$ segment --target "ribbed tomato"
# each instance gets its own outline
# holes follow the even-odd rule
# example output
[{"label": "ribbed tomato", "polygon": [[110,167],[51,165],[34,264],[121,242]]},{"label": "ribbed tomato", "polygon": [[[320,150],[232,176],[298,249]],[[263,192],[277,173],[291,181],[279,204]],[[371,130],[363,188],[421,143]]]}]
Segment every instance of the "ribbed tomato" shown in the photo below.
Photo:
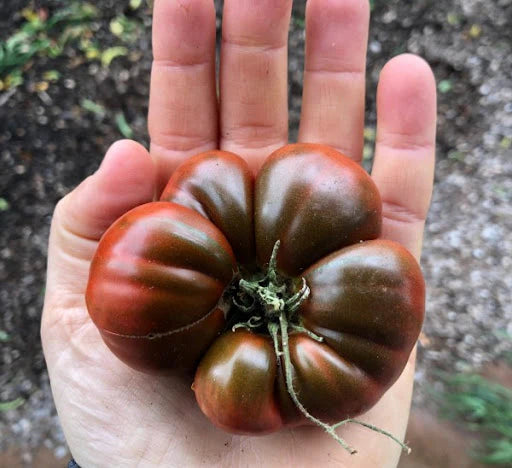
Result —
[{"label": "ribbed tomato", "polygon": [[418,263],[407,250],[394,242],[378,239],[381,231],[381,200],[374,182],[359,165],[327,146],[312,144],[292,144],[272,153],[255,179],[244,160],[229,152],[209,151],[187,160],[172,176],[159,201],[137,207],[116,221],[103,236],[92,264],[86,298],[90,314],[110,349],[127,364],[142,371],[195,373],[193,386],[200,409],[218,426],[231,432],[256,434],[274,431],[282,427],[319,421],[329,423],[353,417],[371,408],[400,375],[419,335],[424,313],[424,282]]}]

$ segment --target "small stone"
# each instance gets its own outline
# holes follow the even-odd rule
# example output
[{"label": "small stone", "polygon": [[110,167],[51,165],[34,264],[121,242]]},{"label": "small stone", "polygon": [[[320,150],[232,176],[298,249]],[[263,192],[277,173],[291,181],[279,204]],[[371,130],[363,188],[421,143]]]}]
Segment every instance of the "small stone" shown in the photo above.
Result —
[{"label": "small stone", "polygon": [[76,81],[74,79],[68,78],[64,80],[64,87],[68,89],[74,89],[76,85]]}]

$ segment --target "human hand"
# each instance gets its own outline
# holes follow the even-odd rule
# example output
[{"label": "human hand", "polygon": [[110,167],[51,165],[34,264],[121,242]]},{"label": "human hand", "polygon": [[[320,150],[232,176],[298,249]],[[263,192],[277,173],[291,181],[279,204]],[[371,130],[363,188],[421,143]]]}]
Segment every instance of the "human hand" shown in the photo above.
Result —
[{"label": "human hand", "polygon": [[[212,0],[155,0],[153,40],[154,60],[152,73],[149,118],[151,142],[150,155],[142,146],[127,140],[115,143],[108,151],[99,170],[58,203],[52,223],[49,250],[47,285],[41,332],[55,402],[70,450],[80,466],[332,466],[391,467],[397,464],[401,449],[389,438],[355,425],[340,428],[339,434],[360,452],[352,456],[317,427],[300,427],[261,437],[234,436],[216,429],[200,412],[188,383],[169,377],[149,377],[127,367],[108,350],[88,315],[84,298],[90,263],[102,234],[114,220],[130,209],[153,199],[154,193],[162,188],[177,165],[190,156],[215,147],[241,154],[256,171],[267,155],[288,142],[287,65],[287,38],[292,0],[225,0],[220,73],[220,101],[217,105],[215,77],[215,14]],[[372,175],[383,198],[383,237],[399,241],[419,259],[424,222],[431,197],[434,160],[435,116],[435,85],[429,66],[416,56],[405,55],[392,59],[382,71],[379,84],[377,142]],[[299,140],[329,144],[359,162],[362,156],[365,76],[365,61],[369,8],[367,2],[356,0],[309,0],[307,7],[307,42],[303,100]],[[400,378],[373,409],[359,418],[403,438],[409,413],[414,367],[413,355]]]}]

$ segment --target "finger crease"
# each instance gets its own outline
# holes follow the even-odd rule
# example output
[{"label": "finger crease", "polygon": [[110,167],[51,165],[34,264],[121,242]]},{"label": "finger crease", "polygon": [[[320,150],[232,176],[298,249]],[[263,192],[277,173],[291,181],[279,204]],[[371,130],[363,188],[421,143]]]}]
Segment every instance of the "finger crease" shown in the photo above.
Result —
[{"label": "finger crease", "polygon": [[215,145],[211,138],[206,138],[174,134],[161,134],[156,137],[152,137],[151,141],[151,145],[165,151],[184,151],[189,152],[198,150],[206,147],[210,148]]},{"label": "finger crease", "polygon": [[275,130],[274,125],[268,125],[263,124],[259,125],[255,125],[228,130],[222,132],[221,139],[222,143],[228,142],[243,146],[249,149],[259,149],[280,144],[287,140],[286,131],[278,132],[272,131]]},{"label": "finger crease", "polygon": [[404,150],[411,151],[426,150],[430,151],[434,149],[431,141],[423,142],[412,139],[415,137],[411,134],[395,132],[386,132],[387,134],[386,138],[377,138],[376,145],[378,147],[385,147],[392,150]]},{"label": "finger crease", "polygon": [[156,67],[166,69],[175,69],[177,70],[193,68],[202,68],[206,66],[212,66],[212,61],[211,59],[194,62],[179,62],[167,59],[166,60],[162,59],[157,59],[153,61],[153,67]]},{"label": "finger crease", "polygon": [[192,145],[174,145],[168,146],[160,144],[152,140],[151,143],[151,153],[153,154],[155,149],[162,153],[183,152],[188,153],[192,156],[215,148],[216,144],[209,140],[205,141],[204,144]]},{"label": "finger crease", "polygon": [[305,71],[306,74],[318,75],[322,76],[323,75],[333,76],[343,78],[347,78],[355,80],[359,79],[363,79],[365,76],[365,70],[355,69],[354,70],[348,69],[340,69],[332,68],[334,69],[324,68],[306,68]]},{"label": "finger crease", "polygon": [[258,41],[250,42],[249,40],[246,42],[234,40],[227,39],[223,38],[222,45],[226,45],[232,47],[236,49],[242,49],[242,51],[253,52],[257,53],[280,52],[287,49],[287,42],[279,44],[263,44],[256,42]]},{"label": "finger crease", "polygon": [[426,215],[416,211],[410,209],[403,205],[396,203],[388,201],[382,200],[382,209],[383,217],[392,221],[408,224],[425,223]]}]

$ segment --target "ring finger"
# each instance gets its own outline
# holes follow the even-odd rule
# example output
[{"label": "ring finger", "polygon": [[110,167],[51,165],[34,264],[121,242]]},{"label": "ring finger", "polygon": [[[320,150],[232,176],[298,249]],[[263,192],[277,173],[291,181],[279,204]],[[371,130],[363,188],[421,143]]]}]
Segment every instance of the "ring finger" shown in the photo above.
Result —
[{"label": "ring finger", "polygon": [[369,20],[369,1],[353,0],[308,0],[306,11],[306,53],[301,121],[299,131],[299,141],[323,143],[334,147],[354,160],[360,161],[362,156],[364,117],[365,79],[365,68]]}]

